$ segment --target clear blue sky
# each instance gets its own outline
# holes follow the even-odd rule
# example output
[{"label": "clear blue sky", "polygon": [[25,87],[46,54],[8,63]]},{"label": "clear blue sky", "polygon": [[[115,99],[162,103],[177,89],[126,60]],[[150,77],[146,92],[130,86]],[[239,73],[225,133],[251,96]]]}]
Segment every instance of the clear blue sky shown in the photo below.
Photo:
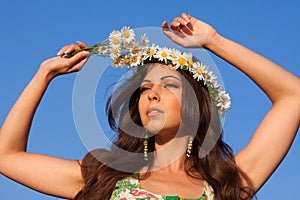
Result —
[{"label": "clear blue sky", "polygon": [[[133,1],[89,0],[85,1],[73,0],[48,0],[43,1],[33,0],[24,1],[11,0],[1,2],[0,23],[1,57],[0,80],[0,124],[2,124],[9,110],[19,95],[36,71],[43,60],[56,54],[60,47],[78,40],[91,44],[101,41],[114,29],[118,29],[127,24],[133,28],[148,27],[160,27],[163,20],[170,21],[181,13],[186,12],[211,24],[223,35],[244,45],[274,61],[299,77],[300,73],[299,50],[300,41],[299,37],[300,33],[300,2],[295,0],[264,0],[241,1],[237,0],[228,1],[204,0],[171,0]],[[87,151],[78,136],[74,123],[72,113],[72,90],[76,74],[56,78],[51,84],[35,116],[28,146],[29,151],[70,159],[81,159]],[[225,139],[236,152],[246,145],[258,124],[271,105],[265,95],[244,75],[223,61],[213,56],[223,76],[226,88],[232,98],[232,107],[228,114],[225,125]],[[300,143],[298,135],[293,145],[285,159],[277,170],[259,192],[257,197],[264,200],[295,199],[299,196]],[[11,181],[0,175],[0,200],[28,199],[43,200],[56,198],[38,193]]]}]

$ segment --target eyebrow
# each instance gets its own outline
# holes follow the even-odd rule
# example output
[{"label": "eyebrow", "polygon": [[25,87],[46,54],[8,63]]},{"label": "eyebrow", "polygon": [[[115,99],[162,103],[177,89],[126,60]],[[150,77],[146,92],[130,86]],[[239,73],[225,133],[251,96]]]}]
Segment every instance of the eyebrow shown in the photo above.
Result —
[{"label": "eyebrow", "polygon": [[[159,79],[162,80],[169,78],[173,78],[179,80],[177,81],[181,81],[179,78],[171,75],[166,75],[168,76],[164,76]],[[141,82],[152,82],[150,80],[146,79]]]}]

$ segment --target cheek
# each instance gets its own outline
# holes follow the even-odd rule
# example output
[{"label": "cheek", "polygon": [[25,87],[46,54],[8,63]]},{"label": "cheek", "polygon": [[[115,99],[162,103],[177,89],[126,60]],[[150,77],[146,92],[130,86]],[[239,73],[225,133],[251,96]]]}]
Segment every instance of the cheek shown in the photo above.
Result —
[{"label": "cheek", "polygon": [[177,97],[172,96],[174,97],[172,98],[168,98],[169,102],[174,102],[171,104],[169,104],[168,108],[169,114],[170,112],[169,116],[172,120],[176,120],[177,121],[181,119],[181,99]]},{"label": "cheek", "polygon": [[173,93],[171,97],[167,98],[171,101],[169,102],[174,102],[171,104],[171,108],[172,106],[175,112],[176,109],[176,112],[180,112],[182,103],[182,97],[181,92],[177,92],[179,93]]},{"label": "cheek", "polygon": [[139,101],[138,102],[138,111],[141,118],[142,120],[144,116],[143,113],[145,113],[145,103],[143,102],[145,102],[143,97],[140,97]]}]

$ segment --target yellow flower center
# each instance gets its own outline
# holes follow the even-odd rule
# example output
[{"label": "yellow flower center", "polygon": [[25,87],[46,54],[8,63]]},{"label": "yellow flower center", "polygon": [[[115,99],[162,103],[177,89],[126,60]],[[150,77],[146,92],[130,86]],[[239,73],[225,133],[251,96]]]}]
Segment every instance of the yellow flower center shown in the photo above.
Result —
[{"label": "yellow flower center", "polygon": [[120,43],[119,39],[117,38],[113,38],[112,43],[116,45]]},{"label": "yellow flower center", "polygon": [[193,65],[193,61],[194,60],[190,59],[187,61],[189,66],[192,67]]},{"label": "yellow flower center", "polygon": [[166,58],[168,54],[166,52],[162,52],[161,55],[163,58]]},{"label": "yellow flower center", "polygon": [[136,47],[134,47],[132,51],[132,54],[134,54],[138,53],[138,48]]},{"label": "yellow flower center", "polygon": [[120,63],[120,59],[119,58],[115,58],[114,60],[114,64],[119,64]]},{"label": "yellow flower center", "polygon": [[126,65],[129,65],[130,63],[130,58],[125,58],[124,62],[125,62]]},{"label": "yellow flower center", "polygon": [[100,47],[99,49],[99,53],[105,53],[107,49],[107,48],[103,46],[104,47]]},{"label": "yellow flower center", "polygon": [[111,51],[113,54],[117,54],[119,52],[117,48],[112,48]]},{"label": "yellow flower center", "polygon": [[134,63],[138,61],[136,60],[138,60],[136,56],[134,56],[132,58],[132,62]]},{"label": "yellow flower center", "polygon": [[129,38],[130,36],[130,35],[129,31],[124,31],[124,33],[123,34],[125,38]]},{"label": "yellow flower center", "polygon": [[177,59],[177,57],[174,53],[172,56],[173,59]]},{"label": "yellow flower center", "polygon": [[203,70],[201,68],[197,68],[196,72],[200,75],[201,73],[202,75]]},{"label": "yellow flower center", "polygon": [[178,60],[178,62],[180,65],[184,65],[186,63],[186,59],[182,57],[181,56]]},{"label": "yellow flower center", "polygon": [[153,56],[154,52],[155,53],[154,49],[151,49],[149,52],[149,56]]},{"label": "yellow flower center", "polygon": [[125,42],[124,45],[125,48],[128,48],[129,47],[129,43],[127,42]]}]

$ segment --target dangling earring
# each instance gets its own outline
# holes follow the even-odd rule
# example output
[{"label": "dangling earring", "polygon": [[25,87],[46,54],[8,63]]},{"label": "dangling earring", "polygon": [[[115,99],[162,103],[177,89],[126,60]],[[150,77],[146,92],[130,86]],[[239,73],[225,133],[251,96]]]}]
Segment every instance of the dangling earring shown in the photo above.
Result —
[{"label": "dangling earring", "polygon": [[193,140],[193,136],[191,135],[190,134],[187,147],[186,156],[189,158],[191,154],[192,150]]},{"label": "dangling earring", "polygon": [[144,160],[147,161],[148,159],[148,146],[149,138],[148,133],[147,131],[144,139]]}]

